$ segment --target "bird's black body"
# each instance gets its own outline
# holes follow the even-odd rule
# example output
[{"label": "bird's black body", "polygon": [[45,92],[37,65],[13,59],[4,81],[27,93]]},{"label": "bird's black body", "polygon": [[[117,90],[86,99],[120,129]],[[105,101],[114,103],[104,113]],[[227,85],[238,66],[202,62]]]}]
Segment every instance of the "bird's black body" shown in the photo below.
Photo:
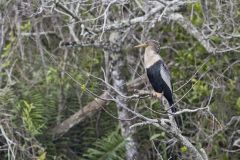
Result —
[{"label": "bird's black body", "polygon": [[[172,106],[174,102],[173,103],[172,88],[169,88],[169,87],[162,77],[161,73],[161,69],[166,70],[167,73],[167,68],[165,66],[163,61],[161,60],[156,61],[153,65],[148,68],[146,68],[147,72],[147,75],[150,82],[154,90],[159,93],[163,93],[164,97],[168,100],[169,105]],[[172,112],[176,112],[176,108],[174,107],[171,108]]]}]

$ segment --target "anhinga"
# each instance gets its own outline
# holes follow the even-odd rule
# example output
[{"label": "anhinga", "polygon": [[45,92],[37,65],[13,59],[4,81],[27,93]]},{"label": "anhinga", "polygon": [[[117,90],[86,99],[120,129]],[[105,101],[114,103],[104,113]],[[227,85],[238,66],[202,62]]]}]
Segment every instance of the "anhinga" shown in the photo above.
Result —
[{"label": "anhinga", "polygon": [[160,94],[163,94],[165,98],[166,98],[173,113],[176,112],[176,108],[175,106],[171,106],[174,104],[173,99],[172,85],[171,82],[170,75],[169,71],[164,62],[161,56],[158,54],[159,50],[159,46],[158,42],[153,40],[149,40],[142,44],[136,46],[134,46],[138,48],[141,47],[145,47],[144,59],[144,63],[147,73],[148,78],[153,88],[157,94],[158,97],[162,95]]}]

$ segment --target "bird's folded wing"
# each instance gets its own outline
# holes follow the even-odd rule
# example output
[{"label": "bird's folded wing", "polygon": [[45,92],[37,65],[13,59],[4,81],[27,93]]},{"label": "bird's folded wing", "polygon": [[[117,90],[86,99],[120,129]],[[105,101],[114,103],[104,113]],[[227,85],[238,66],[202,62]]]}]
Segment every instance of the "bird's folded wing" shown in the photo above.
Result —
[{"label": "bird's folded wing", "polygon": [[171,80],[170,74],[167,68],[164,63],[164,61],[160,67],[160,73],[162,78],[167,85],[171,91],[172,93],[172,89]]}]

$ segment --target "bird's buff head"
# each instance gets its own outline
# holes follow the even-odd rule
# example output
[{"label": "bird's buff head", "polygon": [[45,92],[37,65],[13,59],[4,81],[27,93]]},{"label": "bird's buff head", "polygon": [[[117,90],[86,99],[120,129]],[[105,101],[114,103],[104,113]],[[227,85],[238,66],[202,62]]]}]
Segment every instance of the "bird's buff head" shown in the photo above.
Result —
[{"label": "bird's buff head", "polygon": [[144,47],[145,48],[149,47],[154,50],[155,50],[157,54],[159,50],[159,43],[157,41],[153,40],[149,40],[145,42],[134,47],[137,48]]},{"label": "bird's buff head", "polygon": [[145,43],[135,46],[137,48],[143,47],[145,48],[144,57],[144,62],[145,68],[148,68],[155,64],[156,62],[162,59],[160,55],[158,54],[159,50],[159,45],[157,41],[151,40],[146,41]]}]

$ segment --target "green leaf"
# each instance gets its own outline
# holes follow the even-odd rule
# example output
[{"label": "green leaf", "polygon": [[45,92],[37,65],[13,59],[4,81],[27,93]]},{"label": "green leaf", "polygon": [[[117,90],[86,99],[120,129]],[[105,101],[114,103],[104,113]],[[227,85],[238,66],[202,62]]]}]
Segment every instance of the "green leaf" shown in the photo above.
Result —
[{"label": "green leaf", "polygon": [[236,105],[239,110],[240,110],[240,98],[239,96],[236,102]]},{"label": "green leaf", "polygon": [[81,85],[81,89],[84,93],[86,90],[86,85],[82,84],[84,85]]},{"label": "green leaf", "polygon": [[165,133],[163,132],[161,133],[152,135],[150,138],[150,140],[152,140],[156,139],[160,137],[165,137]]},{"label": "green leaf", "polygon": [[21,31],[29,32],[31,28],[31,23],[29,19],[27,22],[21,25]]},{"label": "green leaf", "polygon": [[199,14],[202,10],[201,7],[201,4],[199,2],[194,4],[194,8]]},{"label": "green leaf", "polygon": [[219,44],[220,42],[221,44],[221,38],[219,36],[215,35],[211,36],[210,39],[214,42]]},{"label": "green leaf", "polygon": [[42,152],[44,153],[41,153],[39,157],[38,156],[37,160],[46,160],[46,152]]},{"label": "green leaf", "polygon": [[155,134],[151,136],[150,139],[151,140],[157,139],[157,138],[161,136],[161,134]]},{"label": "green leaf", "polygon": [[184,153],[185,152],[187,152],[187,150],[188,150],[186,146],[182,146],[180,149],[182,150],[180,151]]}]

